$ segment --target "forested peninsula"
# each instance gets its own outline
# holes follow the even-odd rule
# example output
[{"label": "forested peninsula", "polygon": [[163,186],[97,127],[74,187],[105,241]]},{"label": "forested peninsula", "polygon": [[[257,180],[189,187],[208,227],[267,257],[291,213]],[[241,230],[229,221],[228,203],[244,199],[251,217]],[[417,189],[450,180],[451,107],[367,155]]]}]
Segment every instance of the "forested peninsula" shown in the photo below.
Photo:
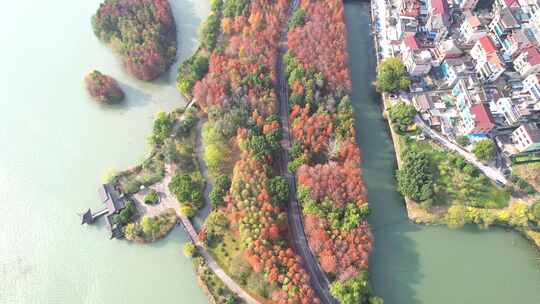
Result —
[{"label": "forested peninsula", "polygon": [[[289,224],[291,205],[296,198],[300,201],[309,245],[321,268],[331,282],[330,293],[342,303],[382,303],[382,299],[373,296],[367,277],[368,258],[372,248],[373,237],[366,219],[369,214],[367,195],[360,171],[360,151],[355,142],[353,110],[349,96],[351,85],[347,63],[346,31],[342,1],[300,1],[298,7],[291,1],[280,0],[272,4],[262,0],[244,1],[212,1],[212,12],[203,26],[200,49],[180,67],[177,86],[186,96],[191,96],[208,119],[203,128],[204,159],[210,171],[214,186],[210,196],[214,208],[205,224],[205,242],[211,253],[232,278],[258,297],[281,303],[320,303],[305,267],[306,263],[289,244],[294,241]],[[285,88],[291,99],[280,98],[281,76],[286,79]],[[284,175],[293,175],[298,181],[298,190],[291,187]],[[285,150],[291,159],[285,169],[281,168]],[[289,38],[281,43],[290,50],[285,53],[279,43],[286,30]]]},{"label": "forested peninsula", "polygon": [[95,35],[119,54],[126,70],[135,77],[141,80],[150,81],[162,75],[171,65],[175,61],[177,48],[177,35],[175,22],[170,5],[167,0],[107,0],[101,4],[91,21]]}]

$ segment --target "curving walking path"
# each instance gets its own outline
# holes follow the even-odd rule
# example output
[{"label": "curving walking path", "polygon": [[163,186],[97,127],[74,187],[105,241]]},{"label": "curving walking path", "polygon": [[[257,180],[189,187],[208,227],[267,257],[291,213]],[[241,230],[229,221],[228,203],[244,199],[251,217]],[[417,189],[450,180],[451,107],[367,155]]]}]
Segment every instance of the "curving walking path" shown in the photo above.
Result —
[{"label": "curving walking path", "polygon": [[[329,288],[329,282],[325,274],[320,267],[309,246],[304,230],[302,212],[296,197],[296,185],[295,176],[288,172],[289,157],[288,152],[291,146],[291,137],[289,115],[290,111],[289,106],[287,82],[284,70],[283,57],[288,50],[287,44],[288,34],[288,24],[285,24],[281,37],[280,43],[281,47],[277,64],[278,76],[278,84],[277,91],[279,99],[279,115],[283,130],[284,138],[282,142],[283,151],[280,160],[281,175],[285,177],[289,185],[290,193],[288,203],[288,222],[290,238],[296,253],[302,257],[306,269],[310,276],[311,285],[317,294],[322,303],[329,304],[338,303],[331,295]],[[298,6],[299,0],[293,0],[289,13],[289,18]]]},{"label": "curving walking path", "polygon": [[[203,243],[200,239],[196,230],[189,218],[184,215],[180,212],[179,204],[175,197],[170,191],[168,186],[171,180],[175,168],[171,164],[166,164],[165,169],[165,176],[162,181],[153,185],[152,188],[160,194],[160,203],[154,206],[143,204],[139,204],[138,208],[143,208],[143,213],[151,215],[156,215],[169,208],[173,208],[180,220],[180,223],[188,235],[191,241],[196,247],[199,253],[204,259],[207,265],[226,286],[247,304],[261,304],[258,301],[245,291],[225,272],[208,252],[205,248]],[[135,195],[136,200],[143,202],[144,191]],[[194,99],[186,106],[186,110],[196,104]],[[200,132],[199,123],[197,132]],[[207,196],[204,197],[207,201]],[[209,204],[208,200],[206,203]]]},{"label": "curving walking path", "polygon": [[168,181],[170,181],[172,175],[173,169],[169,164],[166,168],[166,176],[163,181],[156,185],[155,189],[164,194],[159,205],[168,206],[174,208],[179,218],[181,224],[184,228],[192,242],[196,247],[198,251],[204,259],[207,265],[220,279],[226,286],[246,303],[251,304],[261,304],[258,301],[245,291],[229,276],[226,273],[206,250],[203,243],[199,238],[198,234],[190,220],[180,212],[179,205],[175,197],[168,189]]}]

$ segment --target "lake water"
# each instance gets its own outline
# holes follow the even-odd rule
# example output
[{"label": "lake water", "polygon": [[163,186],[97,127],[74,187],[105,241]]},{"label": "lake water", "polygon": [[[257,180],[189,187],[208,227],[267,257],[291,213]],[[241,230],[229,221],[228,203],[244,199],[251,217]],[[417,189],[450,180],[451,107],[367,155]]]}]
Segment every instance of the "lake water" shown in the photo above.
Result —
[{"label": "lake water", "polygon": [[540,262],[538,253],[526,240],[516,233],[495,229],[483,231],[474,227],[458,230],[451,230],[444,227],[430,227],[411,224],[407,219],[402,197],[397,193],[394,176],[395,156],[386,123],[382,118],[379,99],[372,87],[376,62],[374,55],[372,38],[369,34],[369,5],[353,1],[346,3],[346,12],[349,34],[350,65],[353,83],[353,99],[356,107],[358,140],[364,156],[363,168],[369,193],[369,201],[373,211],[370,221],[375,234],[375,247],[370,264],[372,279],[376,293],[384,298],[386,304],[411,304],[415,303],[432,304],[473,304],[540,303]]},{"label": "lake water", "polygon": [[[2,113],[0,124],[0,297],[0,303],[180,303],[199,304],[208,302],[197,285],[191,264],[180,252],[187,236],[178,228],[163,241],[145,246],[110,240],[102,223],[89,227],[80,225],[78,213],[89,207],[99,208],[97,192],[101,176],[110,169],[122,170],[141,161],[147,152],[146,140],[155,111],[171,109],[184,103],[174,87],[175,67],[168,76],[152,84],[145,84],[125,74],[112,52],[98,42],[91,30],[90,18],[100,4],[99,0],[74,1],[53,0],[49,1],[12,1],[3,3],[0,13],[0,85]],[[380,113],[377,99],[370,85],[373,78],[374,64],[367,5],[347,4],[347,15],[351,32],[350,37],[351,65],[358,118],[358,137],[365,156],[364,170],[374,214],[371,220],[376,236],[376,245],[371,268],[375,289],[389,304],[432,303],[507,303],[515,299],[525,303],[540,303],[540,274],[536,251],[518,235],[500,230],[485,232],[476,229],[452,230],[412,225],[406,219],[401,197],[396,193],[393,176],[394,156]],[[196,30],[209,11],[208,1],[192,0],[172,0],[179,33],[179,59],[183,59],[197,47]],[[93,68],[118,78],[127,95],[127,103],[117,107],[100,106],[88,98],[84,90],[82,79]]]},{"label": "lake water", "polygon": [[[97,190],[102,176],[110,169],[121,170],[138,163],[148,152],[146,141],[155,112],[179,106],[184,103],[174,86],[175,66],[169,74],[153,84],[143,83],[126,74],[112,52],[95,38],[89,20],[99,6],[100,0],[71,1],[65,0],[46,1],[3,1],[0,13],[0,89],[1,94],[0,147],[0,303],[191,303],[198,304],[207,303],[207,299],[198,286],[191,263],[182,254],[182,243],[186,241],[185,233],[178,228],[166,239],[150,246],[136,245],[121,241],[110,240],[102,221],[93,227],[81,226],[78,213],[89,207],[100,208]],[[179,59],[186,58],[197,46],[197,29],[210,10],[208,1],[192,0],[173,0],[172,4],[179,32]],[[117,78],[127,95],[126,104],[116,107],[102,106],[87,98],[82,79],[93,68]]]}]

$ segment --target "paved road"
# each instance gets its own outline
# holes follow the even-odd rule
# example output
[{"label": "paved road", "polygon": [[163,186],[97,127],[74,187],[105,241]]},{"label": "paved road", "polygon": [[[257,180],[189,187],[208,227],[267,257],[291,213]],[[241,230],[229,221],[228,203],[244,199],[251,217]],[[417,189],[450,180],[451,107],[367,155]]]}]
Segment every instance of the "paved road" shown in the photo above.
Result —
[{"label": "paved road", "polygon": [[456,152],[462,156],[470,163],[477,167],[480,170],[489,178],[495,182],[498,182],[506,185],[509,182],[501,171],[493,167],[484,164],[478,161],[474,155],[468,151],[453,143],[448,140],[437,132],[432,129],[418,116],[415,117],[415,122],[423,131],[426,134],[448,149]]},{"label": "paved road", "polygon": [[[281,46],[280,55],[278,59],[278,72],[279,80],[277,89],[280,104],[279,113],[283,129],[284,139],[282,142],[283,152],[280,159],[280,167],[282,175],[287,179],[290,187],[290,195],[288,203],[288,218],[289,232],[296,254],[302,257],[306,269],[310,276],[311,285],[317,294],[322,303],[329,304],[333,304],[338,302],[330,295],[328,280],[310,249],[305,234],[301,209],[296,198],[296,187],[295,176],[289,173],[287,168],[289,160],[288,150],[291,148],[291,137],[289,117],[289,107],[287,83],[284,70],[283,57],[287,50],[287,34],[288,26],[285,26],[281,34]],[[289,16],[291,16],[293,11],[298,7],[298,0],[294,0],[290,9]]]}]

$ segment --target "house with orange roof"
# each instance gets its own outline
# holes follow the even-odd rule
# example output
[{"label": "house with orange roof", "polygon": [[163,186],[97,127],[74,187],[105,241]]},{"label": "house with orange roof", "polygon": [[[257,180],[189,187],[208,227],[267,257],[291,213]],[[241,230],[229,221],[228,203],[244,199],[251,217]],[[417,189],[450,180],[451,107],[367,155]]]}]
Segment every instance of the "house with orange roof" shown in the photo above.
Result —
[{"label": "house with orange roof", "polygon": [[493,42],[488,36],[484,36],[477,41],[471,51],[471,57],[476,61],[475,68],[477,73],[480,78],[484,81],[488,82],[492,82],[498,79],[506,69],[506,66],[504,62],[497,52],[497,48]]},{"label": "house with orange roof", "polygon": [[460,33],[464,43],[469,45],[472,44],[487,34],[487,29],[482,23],[478,17],[473,14],[465,19],[460,28]]}]

